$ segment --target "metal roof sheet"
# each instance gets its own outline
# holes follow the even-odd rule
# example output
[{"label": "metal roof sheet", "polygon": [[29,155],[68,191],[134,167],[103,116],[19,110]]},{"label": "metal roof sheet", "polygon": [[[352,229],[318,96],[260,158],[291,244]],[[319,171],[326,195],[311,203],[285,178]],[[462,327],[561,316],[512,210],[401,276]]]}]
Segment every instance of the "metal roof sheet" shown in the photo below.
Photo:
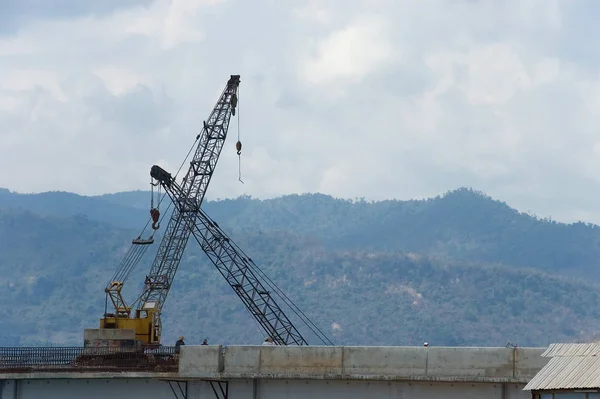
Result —
[{"label": "metal roof sheet", "polygon": [[596,389],[600,388],[600,357],[589,355],[591,356],[554,357],[535,375],[525,387],[524,390],[544,390],[567,389]]},{"label": "metal roof sheet", "polygon": [[600,343],[554,343],[556,344],[551,344],[548,348],[541,356],[546,357],[581,356],[593,356],[600,355]]}]

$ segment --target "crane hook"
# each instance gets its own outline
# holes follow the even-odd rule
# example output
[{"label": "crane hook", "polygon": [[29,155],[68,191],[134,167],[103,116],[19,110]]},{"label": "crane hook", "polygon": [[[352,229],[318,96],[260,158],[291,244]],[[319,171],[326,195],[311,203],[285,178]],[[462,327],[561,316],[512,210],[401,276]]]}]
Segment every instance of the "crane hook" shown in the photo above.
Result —
[{"label": "crane hook", "polygon": [[236,144],[237,156],[241,155],[242,144],[241,141],[238,140]]},{"label": "crane hook", "polygon": [[159,219],[160,215],[160,211],[156,208],[151,208],[150,211],[151,217],[153,221],[152,226],[152,227],[154,230],[158,230],[160,228]]}]

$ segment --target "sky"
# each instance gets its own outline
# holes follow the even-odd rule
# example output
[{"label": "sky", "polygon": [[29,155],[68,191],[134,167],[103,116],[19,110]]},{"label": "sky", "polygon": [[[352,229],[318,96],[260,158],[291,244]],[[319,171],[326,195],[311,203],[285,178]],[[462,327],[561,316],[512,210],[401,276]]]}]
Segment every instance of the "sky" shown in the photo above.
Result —
[{"label": "sky", "polygon": [[[88,195],[149,188],[149,168],[155,163],[172,172],[178,169],[231,74],[241,74],[238,114],[232,119],[228,138],[206,196],[210,199],[243,196],[267,198],[293,193],[320,192],[339,197],[371,200],[425,198],[465,186],[475,188],[518,209],[560,221],[583,220],[600,224],[600,49],[594,16],[600,12],[600,2],[593,0],[287,0],[102,0],[0,0],[0,186],[19,192],[67,191]],[[243,144],[241,167],[243,184],[238,181],[238,158],[234,149],[238,134]]]}]

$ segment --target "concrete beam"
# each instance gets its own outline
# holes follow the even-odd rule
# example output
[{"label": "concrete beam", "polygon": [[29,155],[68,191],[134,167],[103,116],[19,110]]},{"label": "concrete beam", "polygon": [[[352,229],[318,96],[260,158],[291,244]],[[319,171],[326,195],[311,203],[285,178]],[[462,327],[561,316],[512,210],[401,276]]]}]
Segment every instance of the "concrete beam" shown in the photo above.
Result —
[{"label": "concrete beam", "polygon": [[[213,378],[236,379],[244,378],[285,379],[403,380],[424,381],[515,382],[527,383],[549,359],[539,357],[546,348],[478,348],[456,347],[339,347],[317,346],[304,347],[290,346],[233,346],[224,348],[219,354],[205,346],[187,346],[182,349],[182,359],[186,361],[180,363],[179,374],[182,378]],[[219,363],[223,367],[217,371]]]}]

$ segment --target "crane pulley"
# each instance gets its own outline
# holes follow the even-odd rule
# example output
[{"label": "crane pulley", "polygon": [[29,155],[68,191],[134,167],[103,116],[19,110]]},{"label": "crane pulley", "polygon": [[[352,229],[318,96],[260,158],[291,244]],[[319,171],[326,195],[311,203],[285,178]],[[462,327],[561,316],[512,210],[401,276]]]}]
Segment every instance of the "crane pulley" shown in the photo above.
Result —
[{"label": "crane pulley", "polygon": [[160,227],[159,219],[160,221],[160,212],[158,207],[160,202],[159,200],[156,207],[154,205],[154,187],[158,185],[158,199],[160,196],[161,186],[159,182],[155,182],[151,181],[150,186],[151,184],[151,200],[150,213],[152,221],[152,225],[151,226],[153,230],[158,230]]}]

